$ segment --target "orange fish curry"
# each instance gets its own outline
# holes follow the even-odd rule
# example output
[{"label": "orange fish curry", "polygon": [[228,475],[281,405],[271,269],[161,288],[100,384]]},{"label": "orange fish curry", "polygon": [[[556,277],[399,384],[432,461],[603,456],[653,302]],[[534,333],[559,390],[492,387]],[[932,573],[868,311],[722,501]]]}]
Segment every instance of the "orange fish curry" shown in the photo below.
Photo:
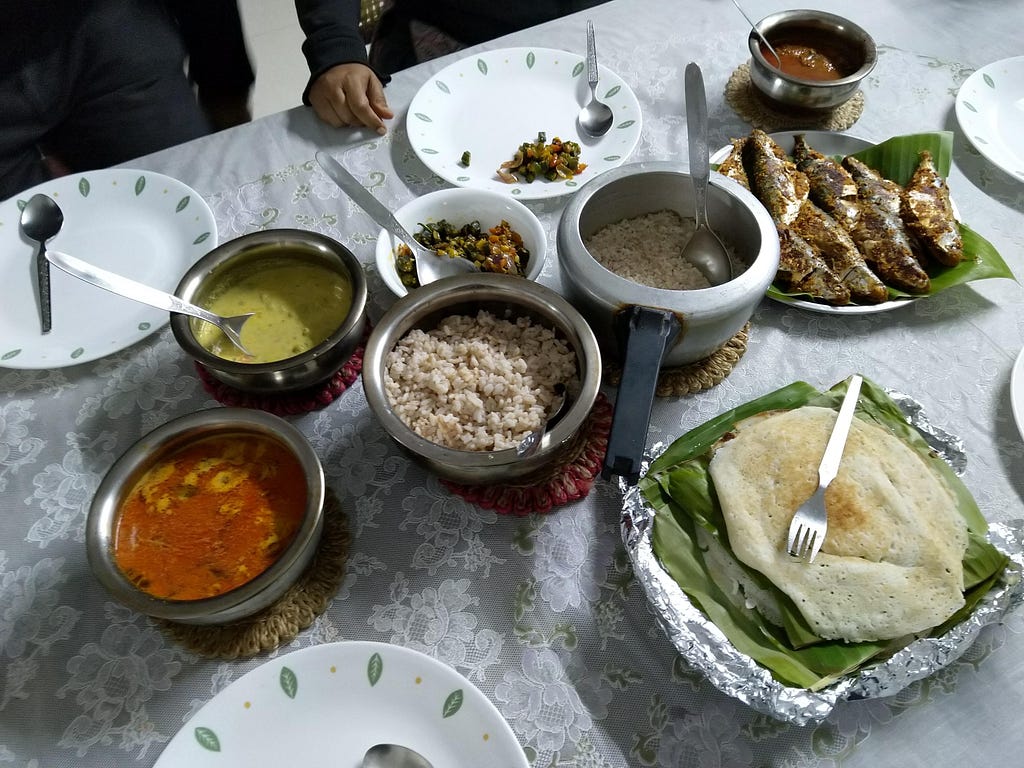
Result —
[{"label": "orange fish curry", "polygon": [[159,460],[136,482],[122,504],[114,535],[114,555],[117,565],[137,587],[151,596],[173,600],[192,600],[220,595],[251,580],[271,566],[292,540],[303,519],[307,497],[305,474],[297,459],[283,445],[268,437],[228,435],[205,438]]}]

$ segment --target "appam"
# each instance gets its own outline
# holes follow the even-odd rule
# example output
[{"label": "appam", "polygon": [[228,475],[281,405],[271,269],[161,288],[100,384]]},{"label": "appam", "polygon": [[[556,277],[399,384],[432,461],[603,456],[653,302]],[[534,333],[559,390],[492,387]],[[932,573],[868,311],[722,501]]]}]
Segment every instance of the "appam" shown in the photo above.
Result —
[{"label": "appam", "polygon": [[967,545],[967,526],[946,483],[909,446],[881,425],[855,417],[838,475],[825,493],[829,528],[820,554],[812,564],[790,557],[786,551],[786,537],[793,514],[817,487],[817,468],[837,414],[829,408],[806,406],[798,409],[761,414],[741,422],[716,446],[709,469],[724,517],[731,549],[739,561],[765,575],[774,585],[791,598],[814,632],[824,639],[863,641],[891,639],[922,633],[942,623],[964,604],[962,559]]}]

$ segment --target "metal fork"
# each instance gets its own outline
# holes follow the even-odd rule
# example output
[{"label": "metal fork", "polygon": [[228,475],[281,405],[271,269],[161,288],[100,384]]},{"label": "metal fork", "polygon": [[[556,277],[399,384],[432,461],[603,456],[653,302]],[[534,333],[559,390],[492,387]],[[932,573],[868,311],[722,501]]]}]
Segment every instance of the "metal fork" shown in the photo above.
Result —
[{"label": "metal fork", "polygon": [[819,483],[815,493],[797,509],[790,524],[787,542],[787,551],[791,556],[811,562],[815,559],[823,543],[827,530],[827,514],[824,502],[825,490],[837,475],[858,399],[862,381],[861,375],[853,375],[850,380],[834,426],[824,451],[818,471]]}]

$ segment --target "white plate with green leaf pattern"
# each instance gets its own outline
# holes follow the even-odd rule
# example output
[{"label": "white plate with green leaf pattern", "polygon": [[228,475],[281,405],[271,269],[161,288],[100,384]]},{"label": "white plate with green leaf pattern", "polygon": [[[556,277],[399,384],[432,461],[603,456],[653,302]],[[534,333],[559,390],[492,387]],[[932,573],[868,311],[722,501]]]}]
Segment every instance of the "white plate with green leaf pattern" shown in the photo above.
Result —
[{"label": "white plate with green leaf pattern", "polygon": [[495,707],[475,686],[447,665],[412,649],[383,643],[351,641],[315,646],[279,656],[242,676],[200,709],[172,739],[159,758],[154,768],[279,768],[283,766],[330,766],[334,768],[359,768],[366,750],[377,743],[396,743],[418,751],[437,768],[530,768],[525,754],[512,731]]},{"label": "white plate with green leaf pattern", "polygon": [[127,169],[104,169],[66,176],[40,184],[0,203],[0,354],[0,367],[23,369],[59,368],[95,360],[130,346],[158,330],[169,321],[169,314],[91,286],[51,266],[52,331],[44,336],[40,330],[39,310],[34,278],[36,244],[21,233],[19,221],[24,204],[36,193],[49,195],[62,207],[64,226],[47,246],[165,291],[173,291],[187,268],[217,244],[216,222],[209,207],[199,194],[178,180],[155,172]]},{"label": "white plate with green leaf pattern", "polygon": [[[612,108],[615,120],[610,131],[598,139],[581,136],[575,117],[590,97],[583,55],[545,48],[506,48],[469,55],[430,77],[413,98],[405,121],[413,150],[429,169],[453,185],[492,190],[525,200],[551,198],[571,193],[589,179],[624,162],[638,145],[642,123],[639,103],[630,87],[615,73],[599,64],[598,97]],[[502,163],[511,159],[521,144],[534,141],[541,131],[549,143],[554,137],[581,144],[580,160],[588,166],[583,172],[569,180],[505,183],[495,173]],[[470,152],[470,165],[464,166],[461,160],[464,152]]]},{"label": "white plate with green leaf pattern", "polygon": [[970,142],[988,160],[1019,180],[1024,180],[1024,55],[995,62],[980,68],[967,79],[958,91],[956,102],[957,119]]},{"label": "white plate with green leaf pattern", "polygon": [[1017,358],[1011,370],[1010,389],[1011,410],[1022,439],[1024,436],[1024,349],[1022,349]]}]

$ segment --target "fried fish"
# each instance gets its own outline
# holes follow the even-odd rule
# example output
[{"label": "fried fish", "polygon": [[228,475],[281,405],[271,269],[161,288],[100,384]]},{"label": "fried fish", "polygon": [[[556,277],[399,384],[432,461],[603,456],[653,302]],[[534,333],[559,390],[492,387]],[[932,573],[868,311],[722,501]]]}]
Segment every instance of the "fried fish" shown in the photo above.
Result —
[{"label": "fried fish", "polygon": [[833,305],[841,305],[850,303],[850,291],[827,265],[814,248],[804,239],[787,228],[780,228],[780,264],[775,278],[783,290],[791,292],[803,292]]},{"label": "fried fish", "polygon": [[796,220],[801,208],[808,198],[809,188],[807,177],[801,172],[772,138],[759,129],[754,129],[746,144],[746,164],[750,171],[751,190],[765,206],[777,225],[788,226]]},{"label": "fried fish", "polygon": [[731,140],[732,148],[729,155],[719,166],[717,172],[735,181],[748,190],[750,190],[750,183],[743,162],[744,152],[748,139],[744,138]]},{"label": "fried fish", "polygon": [[806,175],[809,183],[810,199],[830,215],[848,231],[852,231],[860,213],[857,194],[857,186],[851,175],[838,161],[821,153],[809,146],[803,134],[797,134],[794,138],[793,157],[796,167]]},{"label": "fried fish", "polygon": [[854,157],[848,156],[842,160],[856,184],[861,212],[850,233],[869,266],[887,283],[909,293],[922,294],[930,290],[930,280],[915,253],[915,246],[899,215],[903,189],[897,184],[887,179]]},{"label": "fried fish", "polygon": [[869,268],[851,236],[828,214],[807,199],[801,207],[791,229],[815,248],[828,266],[839,278],[844,286],[849,290],[852,300],[864,304],[878,304],[888,299],[888,291],[884,283]]},{"label": "fried fish", "polygon": [[963,244],[958,224],[954,215],[946,181],[937,172],[930,151],[924,150],[919,153],[919,163],[903,193],[901,210],[909,231],[915,235],[931,257],[945,266],[955,266],[964,259]]},{"label": "fried fish", "polygon": [[807,243],[849,292],[851,299],[863,303],[879,303],[887,299],[888,293],[884,284],[871,272],[850,236],[829,214],[822,210],[809,199],[810,185],[807,177],[768,134],[758,129],[753,129],[746,146],[746,166],[750,171],[751,189],[765,206],[781,232],[787,229]]}]

